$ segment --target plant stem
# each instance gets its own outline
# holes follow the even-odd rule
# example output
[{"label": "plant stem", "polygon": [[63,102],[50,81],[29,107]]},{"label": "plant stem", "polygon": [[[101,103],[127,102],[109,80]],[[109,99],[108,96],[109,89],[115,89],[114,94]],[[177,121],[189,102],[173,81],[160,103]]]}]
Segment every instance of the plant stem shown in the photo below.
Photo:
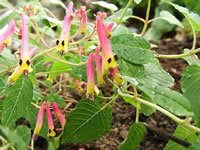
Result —
[{"label": "plant stem", "polygon": [[148,23],[150,11],[151,4],[151,0],[148,0],[147,9],[146,13],[146,17],[143,29],[141,35],[144,36],[144,32],[145,33],[148,26],[149,21]]},{"label": "plant stem", "polygon": [[31,141],[31,150],[34,150],[34,142],[35,134],[33,133]]},{"label": "plant stem", "polygon": [[64,63],[67,64],[75,66],[80,66],[86,64],[88,62],[81,62],[77,64],[63,60],[54,56],[47,53],[46,54],[46,55],[56,60]]},{"label": "plant stem", "polygon": [[[200,128],[194,126],[189,123],[191,122],[188,122],[188,119],[184,120],[179,118],[173,114],[169,112],[161,107],[148,101],[144,100],[140,98],[137,98],[136,100],[141,103],[151,107],[161,112],[173,120],[177,123],[181,125],[191,129],[196,132],[200,133]],[[119,93],[117,93],[121,96],[124,96],[132,98],[134,98],[134,96],[126,94],[123,93],[119,91]]]},{"label": "plant stem", "polygon": [[145,20],[143,18],[136,16],[135,17],[134,15],[129,18],[133,18],[139,20],[144,23],[145,23]]},{"label": "plant stem", "polygon": [[47,53],[52,51],[56,49],[56,47],[52,47],[54,48],[51,48],[39,53],[32,58],[31,61],[32,62],[38,58],[39,57],[46,54]]},{"label": "plant stem", "polygon": [[197,49],[192,51],[190,51],[188,52],[183,54],[175,55],[167,55],[157,54],[156,52],[155,57],[162,58],[174,59],[175,58],[182,58],[188,56],[192,56],[192,55],[200,52],[200,48]]},{"label": "plant stem", "polygon": [[133,0],[129,0],[129,1],[126,6],[123,12],[121,17],[120,18],[119,22],[116,24],[118,24],[116,28],[115,29],[119,28],[118,27],[121,23],[123,19],[123,18],[125,15],[127,11],[131,4],[132,4]]},{"label": "plant stem", "polygon": [[135,85],[133,85],[134,93],[134,97],[133,98],[136,104],[136,117],[135,122],[137,123],[139,120],[139,102],[137,100],[138,92],[137,94],[137,89]]}]

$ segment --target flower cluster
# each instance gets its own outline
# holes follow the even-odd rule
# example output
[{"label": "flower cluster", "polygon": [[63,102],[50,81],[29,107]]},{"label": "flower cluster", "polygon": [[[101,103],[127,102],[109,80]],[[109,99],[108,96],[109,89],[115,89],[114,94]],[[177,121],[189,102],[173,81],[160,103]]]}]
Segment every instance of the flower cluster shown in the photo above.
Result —
[{"label": "flower cluster", "polygon": [[95,58],[97,76],[98,84],[101,86],[105,83],[104,78],[106,76],[110,74],[112,77],[115,83],[116,84],[120,87],[123,81],[120,77],[120,73],[118,69],[117,62],[117,55],[113,55],[113,54],[110,43],[111,33],[114,22],[112,22],[108,25],[103,24],[103,20],[106,16],[102,14],[104,13],[99,12],[97,18],[97,28],[98,38],[99,38],[102,51],[102,59],[101,56],[99,54],[99,47],[96,47],[95,54],[95,55],[92,53],[91,52],[88,58],[87,67],[87,81],[88,79],[87,86],[87,97],[91,98],[89,99],[94,99],[95,77],[93,65],[93,54]]},{"label": "flower cluster", "polygon": [[[28,48],[28,31],[26,23],[26,19],[25,16],[22,16],[22,23],[20,27],[21,36],[22,44],[21,43],[20,57],[19,62],[15,70],[12,74],[8,79],[8,85],[10,86],[15,83],[18,78],[24,73],[25,76],[27,76],[30,71],[31,73],[32,69],[30,66],[30,60],[32,57],[37,48],[38,47],[35,47],[29,51]],[[0,51],[2,51],[4,47],[11,43],[11,40],[15,30],[15,24],[14,20],[11,20],[7,28],[0,37]]]},{"label": "flower cluster", "polygon": [[[48,136],[51,136],[52,137],[56,135],[54,128],[54,127],[53,121],[50,109],[49,102],[47,102],[46,105],[46,114],[48,122]],[[43,123],[43,119],[45,106],[45,102],[43,102],[42,106],[41,106],[39,111],[38,114],[37,120],[34,132],[34,134],[38,136],[42,127]],[[64,116],[61,112],[56,102],[53,103],[53,109],[56,117],[60,122],[63,129],[65,125],[65,123],[66,121]]]},{"label": "flower cluster", "polygon": [[80,30],[82,35],[84,35],[86,30],[87,16],[86,11],[85,13],[86,8],[83,6],[80,7],[80,9],[75,11],[75,13],[73,13],[73,2],[70,2],[68,6],[68,10],[64,19],[64,25],[63,23],[61,34],[59,40],[56,41],[57,49],[60,53],[62,55],[65,53],[63,52],[67,52],[69,39],[70,33],[71,23],[74,18],[76,18],[80,20]]}]

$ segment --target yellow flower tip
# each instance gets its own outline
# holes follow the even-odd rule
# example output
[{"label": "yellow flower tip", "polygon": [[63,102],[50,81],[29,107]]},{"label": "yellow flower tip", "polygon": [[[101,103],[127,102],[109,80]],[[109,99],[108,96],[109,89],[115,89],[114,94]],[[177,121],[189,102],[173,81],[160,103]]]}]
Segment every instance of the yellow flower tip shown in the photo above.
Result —
[{"label": "yellow flower tip", "polygon": [[94,100],[94,93],[93,92],[91,93],[87,92],[86,95],[87,98],[91,100]]},{"label": "yellow flower tip", "polygon": [[56,48],[60,53],[61,55],[65,54],[63,53],[66,52],[68,47],[68,40],[59,40],[61,41],[57,40],[56,43],[57,47]]},{"label": "yellow flower tip", "polygon": [[57,118],[61,117],[59,116],[61,115],[57,113],[55,114]]},{"label": "yellow flower tip", "polygon": [[117,62],[114,58],[113,56],[111,57],[106,58],[106,62],[108,66],[108,68],[113,68],[117,67]]},{"label": "yellow flower tip", "polygon": [[46,136],[54,137],[56,134],[54,130],[55,129],[48,129],[48,135]]},{"label": "yellow flower tip", "polygon": [[6,47],[10,44],[12,39],[11,38],[7,38],[7,39],[3,41],[4,46],[6,46]]},{"label": "yellow flower tip", "polygon": [[40,130],[39,128],[35,128],[34,133],[36,136],[39,136]]},{"label": "yellow flower tip", "polygon": [[52,79],[49,77],[46,79],[52,83],[53,79]]}]

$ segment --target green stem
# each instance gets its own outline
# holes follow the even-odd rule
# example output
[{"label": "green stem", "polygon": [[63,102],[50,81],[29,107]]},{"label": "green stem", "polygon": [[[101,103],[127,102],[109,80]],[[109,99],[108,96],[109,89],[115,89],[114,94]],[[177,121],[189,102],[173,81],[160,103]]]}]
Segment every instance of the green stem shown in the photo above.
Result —
[{"label": "green stem", "polygon": [[127,11],[131,4],[132,4],[133,0],[129,0],[129,1],[124,10],[121,17],[120,18],[119,22],[117,23],[118,25],[115,29],[120,25],[123,19],[123,18],[125,15]]},{"label": "green stem", "polygon": [[115,101],[116,101],[119,96],[119,95],[118,93],[115,97],[102,107],[101,110],[103,110],[104,109]]},{"label": "green stem", "polygon": [[188,52],[183,54],[175,55],[167,55],[157,54],[156,52],[155,57],[162,58],[166,58],[170,59],[181,58],[188,56],[192,56],[192,55],[200,52],[200,48],[197,49],[192,51],[190,51]]},{"label": "green stem", "polygon": [[134,97],[133,98],[136,103],[136,117],[135,122],[137,123],[139,120],[139,102],[137,100],[138,95],[136,86],[134,85],[133,84],[134,93]]},{"label": "green stem", "polygon": [[54,48],[51,48],[39,53],[32,58],[31,61],[32,62],[38,58],[39,57],[46,54],[47,53],[52,51],[56,49],[56,47],[52,47]]},{"label": "green stem", "polygon": [[134,15],[129,18],[133,18],[139,20],[144,23],[145,23],[145,20],[143,18],[136,16],[135,17]]},{"label": "green stem", "polygon": [[141,35],[144,36],[144,32],[145,33],[148,26],[149,20],[148,22],[149,18],[150,10],[151,4],[151,0],[148,0],[147,8],[146,15],[145,23],[142,31]]},{"label": "green stem", "polygon": [[36,36],[37,42],[41,41],[40,40],[40,35],[37,22],[33,22],[35,23]]},{"label": "green stem", "polygon": [[[173,120],[177,123],[181,125],[191,129],[196,132],[200,133],[200,128],[194,126],[189,123],[191,122],[188,122],[188,119],[184,120],[179,118],[173,114],[169,112],[161,107],[148,101],[144,100],[140,98],[137,98],[136,100],[141,103],[151,107],[161,112]],[[119,91],[119,93],[117,93],[121,96],[124,96],[132,98],[134,98],[134,96],[126,94],[123,93]]]},{"label": "green stem", "polygon": [[34,150],[34,142],[35,134],[33,133],[31,141],[31,150]]},{"label": "green stem", "polygon": [[64,63],[67,64],[75,66],[81,66],[87,63],[88,62],[81,62],[77,64],[63,60],[54,56],[47,53],[46,54],[46,55],[56,60]]}]

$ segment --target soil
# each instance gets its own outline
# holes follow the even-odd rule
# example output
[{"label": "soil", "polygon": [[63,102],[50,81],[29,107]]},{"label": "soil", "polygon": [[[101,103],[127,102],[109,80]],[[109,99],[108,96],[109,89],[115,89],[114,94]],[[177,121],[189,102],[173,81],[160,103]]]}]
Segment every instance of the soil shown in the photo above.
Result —
[{"label": "soil", "polygon": [[[88,150],[117,150],[121,142],[125,139],[128,134],[128,130],[130,126],[134,123],[135,117],[135,110],[132,106],[125,102],[121,99],[119,99],[113,108],[112,115],[113,117],[111,130],[98,140],[91,143],[85,144],[71,144],[73,143],[61,145],[60,150],[77,150],[81,148]],[[192,44],[192,38],[186,38],[180,42],[173,38],[166,38],[156,42],[151,42],[159,48],[153,48],[153,50],[160,54],[179,54],[183,53],[183,48],[191,48]],[[159,59],[162,67],[168,72],[172,75],[175,80],[175,84],[170,88],[172,89],[181,92],[180,87],[180,81],[182,73],[187,64],[183,59]],[[176,123],[161,113],[159,112],[154,112],[151,116],[147,117],[140,113],[140,121],[144,122],[168,133],[173,133],[177,125]],[[144,136],[144,138],[139,147],[138,150],[162,150],[167,143],[168,139],[148,129]],[[107,85],[103,91],[104,96],[110,96],[112,93],[112,85]],[[37,143],[42,140],[37,140],[34,147],[40,147],[41,150],[41,143]],[[198,42],[196,47],[200,47],[200,42]],[[42,145],[44,145],[44,141]]]}]

